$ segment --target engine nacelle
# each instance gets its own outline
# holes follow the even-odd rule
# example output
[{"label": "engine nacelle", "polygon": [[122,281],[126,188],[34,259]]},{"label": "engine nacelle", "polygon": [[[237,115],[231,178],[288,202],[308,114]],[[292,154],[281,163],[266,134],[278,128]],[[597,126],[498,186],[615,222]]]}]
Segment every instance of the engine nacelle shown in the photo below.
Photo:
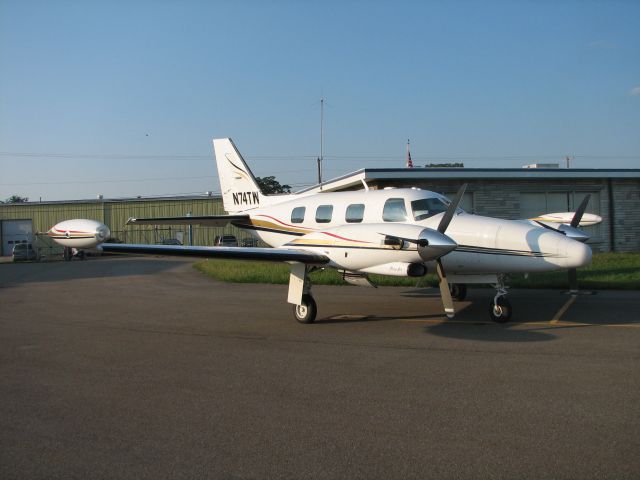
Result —
[{"label": "engine nacelle", "polygon": [[111,235],[109,228],[104,224],[94,220],[84,219],[74,219],[60,222],[52,227],[46,234],[57,243],[66,247],[81,248],[92,248],[106,241]]},{"label": "engine nacelle", "polygon": [[360,270],[361,272],[392,276],[409,277],[421,277],[427,274],[427,267],[421,263],[391,262],[386,264],[378,265]]}]

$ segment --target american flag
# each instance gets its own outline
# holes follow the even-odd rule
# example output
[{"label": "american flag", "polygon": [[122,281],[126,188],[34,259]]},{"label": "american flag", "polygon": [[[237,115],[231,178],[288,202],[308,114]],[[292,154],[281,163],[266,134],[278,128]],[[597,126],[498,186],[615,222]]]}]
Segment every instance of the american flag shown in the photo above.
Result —
[{"label": "american flag", "polygon": [[413,163],[411,157],[409,146],[409,139],[407,142],[407,152],[406,167],[409,168],[413,168]]}]

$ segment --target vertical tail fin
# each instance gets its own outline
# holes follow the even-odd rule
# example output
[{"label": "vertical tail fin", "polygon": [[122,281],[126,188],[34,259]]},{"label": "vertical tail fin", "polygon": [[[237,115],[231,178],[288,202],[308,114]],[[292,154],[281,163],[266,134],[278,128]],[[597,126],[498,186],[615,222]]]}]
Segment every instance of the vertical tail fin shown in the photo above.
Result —
[{"label": "vertical tail fin", "polygon": [[213,139],[214,150],[223,200],[224,209],[231,214],[242,211],[255,208],[270,203],[260,189],[252,173],[233,142],[229,137],[221,139]]}]

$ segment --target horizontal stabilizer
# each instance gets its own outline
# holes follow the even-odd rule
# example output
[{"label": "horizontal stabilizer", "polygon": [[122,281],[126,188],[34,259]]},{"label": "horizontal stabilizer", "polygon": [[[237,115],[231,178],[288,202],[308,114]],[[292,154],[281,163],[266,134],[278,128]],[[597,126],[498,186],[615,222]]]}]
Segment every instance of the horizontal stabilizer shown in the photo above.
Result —
[{"label": "horizontal stabilizer", "polygon": [[99,247],[103,252],[116,253],[160,255],[175,256],[185,256],[207,258],[213,258],[283,262],[299,262],[307,264],[325,264],[329,262],[329,258],[324,255],[305,250],[273,248],[225,247],[181,246],[104,243]]},{"label": "horizontal stabilizer", "polygon": [[191,216],[169,217],[145,218],[129,218],[126,225],[199,225],[217,227],[223,227],[230,223],[236,222],[239,223],[248,223],[249,219],[249,215],[212,215],[210,216]]}]

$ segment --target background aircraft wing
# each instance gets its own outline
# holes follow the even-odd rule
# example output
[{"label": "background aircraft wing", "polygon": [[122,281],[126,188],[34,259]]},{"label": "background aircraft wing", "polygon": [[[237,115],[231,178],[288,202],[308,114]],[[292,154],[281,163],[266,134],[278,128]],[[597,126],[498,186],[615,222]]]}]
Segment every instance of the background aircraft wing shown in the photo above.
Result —
[{"label": "background aircraft wing", "polygon": [[223,227],[232,222],[245,223],[250,219],[249,215],[244,215],[221,215],[199,216],[162,217],[150,218],[129,218],[126,225],[202,225]]},{"label": "background aircraft wing", "polygon": [[308,264],[325,264],[329,262],[329,258],[321,254],[306,250],[278,248],[221,247],[184,246],[103,243],[100,247],[101,251],[112,253],[121,253],[178,256],[186,256],[206,258],[214,258],[284,262],[290,261]]}]

